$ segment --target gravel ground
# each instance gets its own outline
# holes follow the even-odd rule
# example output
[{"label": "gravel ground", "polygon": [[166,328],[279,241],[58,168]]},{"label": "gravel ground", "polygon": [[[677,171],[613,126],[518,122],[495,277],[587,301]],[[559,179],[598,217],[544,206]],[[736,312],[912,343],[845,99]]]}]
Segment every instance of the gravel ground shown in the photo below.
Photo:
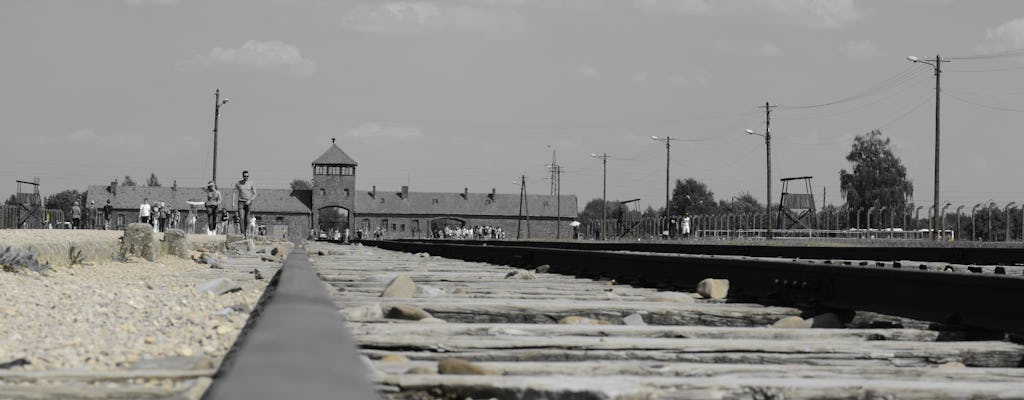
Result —
[{"label": "gravel ground", "polygon": [[[25,358],[30,364],[9,368],[6,372],[67,370],[80,371],[110,371],[140,368],[147,362],[186,358],[195,362],[193,367],[164,367],[171,369],[191,368],[202,369],[216,368],[232,345],[269,280],[240,279],[238,272],[211,269],[209,265],[170,256],[162,256],[152,263],[131,256],[127,262],[97,261],[93,265],[58,267],[43,274],[22,270],[18,272],[0,272],[0,363]],[[95,240],[116,240],[122,233],[106,231],[32,231],[0,230],[0,245],[21,246],[42,241]],[[231,276],[243,290],[221,295],[197,291],[195,286],[220,276]],[[219,237],[204,237],[195,240],[215,240]]]}]

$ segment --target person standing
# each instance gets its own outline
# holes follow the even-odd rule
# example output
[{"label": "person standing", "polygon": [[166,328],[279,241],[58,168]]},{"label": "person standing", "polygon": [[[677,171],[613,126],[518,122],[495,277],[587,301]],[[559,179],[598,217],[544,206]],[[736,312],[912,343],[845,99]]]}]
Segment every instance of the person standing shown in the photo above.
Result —
[{"label": "person standing", "polygon": [[152,210],[152,206],[148,202],[148,198],[144,198],[143,202],[140,206],[139,211],[139,223],[150,223],[150,219]]},{"label": "person standing", "polygon": [[242,178],[235,186],[235,193],[237,201],[237,209],[239,220],[243,222],[239,226],[241,235],[247,236],[246,230],[248,221],[250,217],[250,209],[252,201],[256,198],[256,192],[253,183],[249,179],[249,172],[246,170],[242,172]]},{"label": "person standing", "polygon": [[75,201],[71,209],[72,223],[72,229],[80,229],[81,227],[82,210],[80,206],[78,201]]},{"label": "person standing", "polygon": [[159,232],[165,232],[170,214],[169,209],[164,202],[159,202],[159,209],[157,213],[157,224]]},{"label": "person standing", "polygon": [[207,235],[212,235],[216,234],[217,222],[219,216],[217,212],[221,202],[221,194],[219,190],[217,190],[215,182],[211,181],[206,185],[207,195],[207,199],[205,203],[205,206],[207,210],[208,226],[207,231]]},{"label": "person standing", "polygon": [[197,216],[196,215],[196,205],[190,203],[189,206],[190,206],[186,220],[186,233],[191,234],[195,234],[195,228]]},{"label": "person standing", "polygon": [[87,229],[95,229],[96,222],[98,218],[96,209],[95,200],[90,200],[86,207],[85,219],[84,224]]},{"label": "person standing", "polygon": [[104,230],[110,230],[110,220],[112,215],[113,209],[110,199],[107,199],[105,206],[103,208],[104,226]]}]

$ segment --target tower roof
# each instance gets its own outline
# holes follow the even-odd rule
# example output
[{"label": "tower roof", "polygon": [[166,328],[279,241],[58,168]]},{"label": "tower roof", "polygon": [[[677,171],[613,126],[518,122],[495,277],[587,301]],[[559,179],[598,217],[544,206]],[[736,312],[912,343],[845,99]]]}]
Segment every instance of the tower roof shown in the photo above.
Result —
[{"label": "tower roof", "polygon": [[340,149],[332,140],[332,145],[319,157],[313,161],[313,164],[330,164],[353,165],[358,165],[355,161]]}]

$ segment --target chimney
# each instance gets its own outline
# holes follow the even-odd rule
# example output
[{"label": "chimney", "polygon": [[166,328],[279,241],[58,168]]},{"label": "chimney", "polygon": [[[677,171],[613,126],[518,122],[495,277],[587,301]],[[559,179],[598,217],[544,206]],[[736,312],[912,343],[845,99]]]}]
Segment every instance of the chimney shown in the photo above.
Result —
[{"label": "chimney", "polygon": [[401,187],[401,198],[403,199],[407,199],[408,197],[409,187],[406,185],[405,185]]},{"label": "chimney", "polygon": [[462,196],[464,199],[468,199],[468,188],[464,188],[464,194],[463,192]]},{"label": "chimney", "polygon": [[117,179],[116,179],[112,181],[110,185],[109,190],[111,194],[116,196],[117,193],[118,183]]},{"label": "chimney", "polygon": [[376,186],[374,185],[372,186],[372,190],[369,194],[371,198],[375,198],[376,190]]},{"label": "chimney", "polygon": [[490,200],[494,201],[496,194],[496,189],[494,188],[492,188],[492,190],[490,194],[489,195]]},{"label": "chimney", "polygon": [[174,180],[173,183],[172,187],[172,191],[177,191],[178,187],[176,180]]}]

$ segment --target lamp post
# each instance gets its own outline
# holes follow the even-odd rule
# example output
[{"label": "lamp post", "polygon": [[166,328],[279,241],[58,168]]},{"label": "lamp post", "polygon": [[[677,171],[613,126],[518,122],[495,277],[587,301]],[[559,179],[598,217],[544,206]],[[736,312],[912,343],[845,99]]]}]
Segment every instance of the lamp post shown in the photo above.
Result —
[{"label": "lamp post", "polygon": [[666,147],[666,173],[665,196],[665,215],[666,219],[670,218],[670,209],[669,211],[670,197],[669,189],[670,183],[670,153],[671,141],[675,139],[668,136],[661,138],[657,136],[651,136],[652,139],[656,141],[661,141],[665,143]]},{"label": "lamp post", "polygon": [[1009,209],[1017,203],[1011,202],[1006,205],[1004,209],[1005,219],[1005,231],[1006,233],[1004,241],[1009,242],[1010,240],[1010,226]]},{"label": "lamp post", "polygon": [[[922,63],[933,67],[936,82],[935,89],[935,147],[934,170],[934,200],[933,207],[938,211],[940,193],[939,186],[940,176],[939,172],[940,160],[940,86],[941,62],[949,62],[949,59],[943,59],[937,54],[934,59],[922,59],[912,56],[907,57],[908,60],[915,63]],[[937,212],[933,226],[938,226]],[[938,235],[934,235],[934,239],[939,240]]]},{"label": "lamp post", "polygon": [[607,172],[607,160],[609,156],[605,153],[601,154],[603,155],[591,154],[591,157],[596,158],[602,159],[603,167],[602,212],[602,223],[601,232],[602,240],[606,240],[606,230],[607,208],[606,194]]},{"label": "lamp post", "polygon": [[961,226],[960,219],[961,210],[966,206],[962,205],[961,205],[956,208],[956,235],[954,236],[954,240],[959,240],[955,238],[957,238],[962,236]]},{"label": "lamp post", "polygon": [[976,231],[976,220],[975,216],[977,209],[981,207],[981,206],[980,202],[972,207],[971,213],[972,227],[972,235],[971,239],[972,241],[976,241],[977,240]]},{"label": "lamp post", "polygon": [[[771,240],[773,235],[772,231],[771,204],[771,154],[770,147],[771,140],[770,125],[767,125],[764,134],[757,133],[750,129],[746,129],[746,134],[765,137],[766,151],[766,161],[767,165],[766,170],[766,217],[767,221],[766,228],[766,239]],[[770,107],[766,102],[766,107]]]},{"label": "lamp post", "polygon": [[992,222],[992,209],[998,206],[995,202],[990,202],[990,203],[987,208],[988,210],[988,240],[989,242],[993,241]]},{"label": "lamp post", "polygon": [[945,235],[945,226],[946,222],[945,218],[946,214],[946,210],[951,204],[950,202],[946,202],[941,209],[941,230],[940,237],[944,237]]},{"label": "lamp post", "polygon": [[213,146],[212,181],[216,184],[217,160],[218,135],[219,115],[221,106],[228,103],[229,99],[225,98],[221,101],[220,97],[219,88],[215,90],[215,115],[213,131],[214,139]]}]

